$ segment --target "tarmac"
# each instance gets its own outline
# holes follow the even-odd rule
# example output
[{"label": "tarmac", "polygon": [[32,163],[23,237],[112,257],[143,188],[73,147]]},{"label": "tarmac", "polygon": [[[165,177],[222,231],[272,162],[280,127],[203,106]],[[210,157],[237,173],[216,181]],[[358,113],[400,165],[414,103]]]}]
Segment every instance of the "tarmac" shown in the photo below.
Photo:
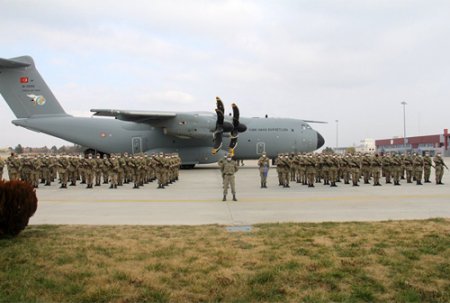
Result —
[{"label": "tarmac", "polygon": [[381,188],[361,183],[359,187],[353,187],[339,182],[336,188],[317,183],[314,189],[297,183],[292,183],[290,188],[279,187],[275,167],[270,168],[267,189],[260,189],[259,172],[254,161],[245,161],[246,165],[236,173],[237,202],[232,202],[230,193],[227,201],[222,203],[222,177],[216,165],[203,165],[190,170],[181,170],[179,181],[163,189],[157,189],[156,182],[150,183],[139,189],[133,189],[130,183],[116,189],[110,189],[107,184],[87,190],[83,184],[61,190],[56,182],[48,187],[41,186],[36,190],[39,203],[36,213],[30,220],[30,224],[72,224],[95,225],[193,225],[216,224],[233,226],[250,225],[260,223],[295,222],[326,222],[402,220],[436,218],[450,218],[450,173],[445,169],[443,185],[434,185],[434,171],[432,171],[432,183],[426,183],[422,186],[407,184],[405,180],[401,180],[401,186],[386,184],[383,179]]}]

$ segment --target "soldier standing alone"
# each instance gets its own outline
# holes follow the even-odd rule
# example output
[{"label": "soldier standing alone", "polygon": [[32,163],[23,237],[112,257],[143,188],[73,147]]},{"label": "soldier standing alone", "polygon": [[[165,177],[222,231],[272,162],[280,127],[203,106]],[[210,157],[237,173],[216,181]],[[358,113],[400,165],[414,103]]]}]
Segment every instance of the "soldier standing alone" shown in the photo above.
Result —
[{"label": "soldier standing alone", "polygon": [[261,188],[267,188],[267,178],[270,165],[270,161],[265,152],[264,152],[260,158],[258,160],[258,164],[260,173],[261,183]]},{"label": "soldier standing alone", "polygon": [[222,161],[218,163],[220,167],[222,173],[223,179],[223,201],[226,201],[226,197],[228,192],[228,187],[230,186],[233,197],[233,201],[237,201],[236,197],[235,184],[235,178],[234,174],[238,171],[238,166],[236,162],[237,161],[232,160],[231,155],[227,155],[226,161]]}]

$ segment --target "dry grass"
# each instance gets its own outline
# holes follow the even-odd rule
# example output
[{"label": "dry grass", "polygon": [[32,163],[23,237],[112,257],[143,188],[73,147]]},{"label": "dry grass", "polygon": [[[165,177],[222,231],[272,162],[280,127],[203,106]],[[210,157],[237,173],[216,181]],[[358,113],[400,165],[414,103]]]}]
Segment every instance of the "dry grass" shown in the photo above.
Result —
[{"label": "dry grass", "polygon": [[423,221],[408,221],[372,223],[272,224],[257,225],[250,233],[230,233],[222,226],[173,227],[123,226],[108,227],[100,226],[30,226],[18,238],[0,240],[0,302],[7,302],[210,302],[223,301],[227,302],[294,301],[317,302],[341,301],[352,302],[367,301],[450,302],[450,219],[436,219]]}]

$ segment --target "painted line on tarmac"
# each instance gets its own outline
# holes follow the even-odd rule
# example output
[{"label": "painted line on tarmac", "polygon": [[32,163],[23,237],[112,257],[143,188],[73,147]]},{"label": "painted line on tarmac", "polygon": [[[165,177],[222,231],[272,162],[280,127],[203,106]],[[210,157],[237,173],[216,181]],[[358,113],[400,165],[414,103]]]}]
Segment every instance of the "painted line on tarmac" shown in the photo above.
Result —
[{"label": "painted line on tarmac", "polygon": [[446,199],[450,199],[450,194],[431,194],[427,195],[409,195],[383,196],[379,195],[361,196],[341,196],[319,197],[291,197],[293,198],[285,197],[286,198],[273,197],[257,198],[249,197],[239,198],[239,201],[235,202],[224,202],[219,199],[98,199],[86,201],[86,199],[82,200],[70,200],[70,201],[58,199],[45,200],[40,202],[66,202],[77,203],[81,202],[86,203],[159,203],[157,202],[166,203],[222,203],[233,204],[243,202],[305,202],[328,201],[356,201],[360,200],[365,201],[371,201],[402,200]]}]

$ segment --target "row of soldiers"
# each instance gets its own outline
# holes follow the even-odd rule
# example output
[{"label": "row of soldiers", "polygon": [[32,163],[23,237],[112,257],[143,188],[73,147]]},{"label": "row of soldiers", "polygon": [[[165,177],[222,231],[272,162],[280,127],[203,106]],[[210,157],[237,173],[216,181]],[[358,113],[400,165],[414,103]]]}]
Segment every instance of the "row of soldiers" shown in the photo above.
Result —
[{"label": "row of soldiers", "polygon": [[[364,184],[370,184],[370,180],[373,179],[373,186],[381,186],[380,181],[380,177],[385,177],[386,183],[391,183],[392,179],[395,185],[400,185],[400,179],[405,179],[405,175],[408,184],[416,180],[416,185],[422,185],[422,175],[425,183],[430,183],[431,167],[435,167],[435,178],[436,184],[442,185],[442,179],[444,171],[444,167],[448,169],[439,153],[433,159],[427,154],[423,156],[416,154],[386,154],[382,156],[377,154],[371,155],[367,154],[343,155],[315,154],[310,154],[279,154],[275,161],[280,186],[289,187],[289,182],[292,181],[313,187],[315,183],[323,181],[326,186],[337,187],[336,183],[343,179],[345,184],[349,184],[352,181],[353,186],[359,186],[360,179],[363,178]],[[258,160],[258,165],[260,169],[261,181],[261,187],[265,189],[268,169],[268,159],[265,154]]]},{"label": "row of soldiers", "polygon": [[90,154],[84,156],[66,155],[57,156],[49,155],[24,155],[20,157],[13,153],[5,161],[0,158],[1,177],[3,174],[3,168],[6,164],[10,180],[16,180],[20,179],[29,183],[36,188],[40,183],[49,186],[59,177],[60,188],[67,188],[67,185],[71,186],[75,186],[79,180],[91,190],[94,186],[100,186],[103,178],[103,184],[110,184],[110,188],[114,189],[124,184],[133,183],[135,189],[155,180],[158,180],[158,188],[162,188],[178,180],[181,160],[178,154],[166,154],[162,153],[156,154],[150,156],[146,154],[138,154],[130,156],[126,153],[122,155],[118,154],[111,154],[110,156],[97,154],[94,156]]}]

